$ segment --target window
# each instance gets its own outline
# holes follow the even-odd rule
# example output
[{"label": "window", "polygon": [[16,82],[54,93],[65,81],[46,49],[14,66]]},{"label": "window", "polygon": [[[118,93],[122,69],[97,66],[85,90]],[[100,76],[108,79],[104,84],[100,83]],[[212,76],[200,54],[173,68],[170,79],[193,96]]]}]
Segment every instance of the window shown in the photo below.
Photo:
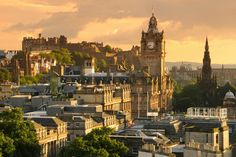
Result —
[{"label": "window", "polygon": [[78,122],[76,122],[75,126],[78,127],[80,127],[80,123]]},{"label": "window", "polygon": [[133,154],[138,154],[138,148],[134,147],[133,146],[132,153]]},{"label": "window", "polygon": [[216,144],[220,143],[219,142],[219,136],[220,135],[216,134]]}]

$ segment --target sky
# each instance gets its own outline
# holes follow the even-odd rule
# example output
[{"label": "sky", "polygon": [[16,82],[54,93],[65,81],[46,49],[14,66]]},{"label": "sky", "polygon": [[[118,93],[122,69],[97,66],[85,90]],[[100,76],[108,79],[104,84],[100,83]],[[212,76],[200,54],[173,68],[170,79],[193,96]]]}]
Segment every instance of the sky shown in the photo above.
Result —
[{"label": "sky", "polygon": [[140,45],[141,33],[142,30],[146,31],[148,26],[148,22],[153,11],[158,20],[158,30],[163,30],[166,42],[167,61],[185,61],[202,62],[206,35],[209,40],[210,51],[212,63],[225,64],[232,64],[236,63],[236,4],[236,0],[141,0],[6,0],[0,0],[0,49],[21,49],[21,44],[23,37],[37,37],[40,32],[44,37],[64,35],[67,37],[69,42],[93,41],[101,42],[125,49],[129,49],[134,45]]}]

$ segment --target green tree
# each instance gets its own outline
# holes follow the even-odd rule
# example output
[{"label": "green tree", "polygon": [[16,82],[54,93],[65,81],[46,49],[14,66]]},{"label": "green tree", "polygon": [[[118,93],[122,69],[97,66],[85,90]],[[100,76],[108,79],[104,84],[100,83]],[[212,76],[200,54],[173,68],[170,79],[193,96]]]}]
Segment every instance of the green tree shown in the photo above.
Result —
[{"label": "green tree", "polygon": [[0,157],[4,157],[9,156],[7,157],[12,157],[15,150],[15,147],[13,143],[14,141],[10,138],[4,135],[2,131],[0,131]]},{"label": "green tree", "polygon": [[182,90],[178,90],[174,92],[173,97],[173,106],[175,111],[179,111],[183,112],[187,110],[187,108],[195,106],[201,106],[202,104],[202,92],[198,84],[192,84],[185,86]]},{"label": "green tree", "polygon": [[9,81],[11,79],[11,75],[9,71],[8,70],[4,68],[0,68],[0,82]]},{"label": "green tree", "polygon": [[95,70],[98,71],[106,71],[108,66],[107,62],[103,59],[95,59],[95,64],[96,62],[95,66]]},{"label": "green tree", "polygon": [[[175,111],[180,111],[182,112],[187,110],[187,108],[196,106],[200,107],[203,105],[202,102],[203,101],[202,99],[203,93],[198,84],[196,82],[195,84],[191,84],[184,87],[182,89],[177,86],[174,87],[176,87],[173,95],[173,106]],[[225,95],[228,91],[230,91],[234,93],[236,92],[236,87],[232,85],[229,82],[222,86],[217,87],[214,99],[214,106],[222,106]]]},{"label": "green tree", "polygon": [[76,51],[72,53],[72,57],[73,61],[75,64],[75,65],[82,66],[84,62],[84,61],[86,58],[90,58],[91,56],[87,53]]},{"label": "green tree", "polygon": [[81,137],[79,137],[75,139],[69,145],[63,148],[62,149],[60,152],[60,156],[63,157],[73,156],[78,157],[84,156],[85,157],[91,157],[95,156],[100,157],[107,157],[109,156],[108,152],[104,149],[96,149],[90,146],[89,142],[82,139],[84,138]]},{"label": "green tree", "polygon": [[110,139],[109,135],[114,131],[110,128],[105,127],[98,129],[96,129],[92,130],[91,132],[84,137],[79,137],[72,141],[70,145],[62,149],[60,153],[60,157],[74,156],[77,157],[83,156],[86,157],[91,157],[95,156],[102,157],[116,157],[123,156],[127,153],[128,149],[124,144],[113,139]]},{"label": "green tree", "polygon": [[112,52],[112,47],[109,45],[107,45],[104,47],[106,52]]},{"label": "green tree", "polygon": [[36,84],[40,83],[44,76],[44,74],[40,74],[42,73],[38,74],[35,76],[28,76],[30,75],[25,76],[21,76],[20,79],[20,84],[23,85],[27,85]]},{"label": "green tree", "polygon": [[63,48],[59,50],[53,50],[50,55],[51,57],[57,60],[58,64],[72,64],[73,62],[72,63],[72,58],[71,54],[68,49]]},{"label": "green tree", "polygon": [[12,108],[14,109],[3,111],[0,115],[0,130],[2,130],[3,134],[13,140],[14,148],[15,146],[14,156],[18,157],[35,156],[40,153],[40,147],[38,143],[37,137],[35,129],[33,125],[30,121],[25,121],[23,118],[23,113],[21,109],[17,108]]}]

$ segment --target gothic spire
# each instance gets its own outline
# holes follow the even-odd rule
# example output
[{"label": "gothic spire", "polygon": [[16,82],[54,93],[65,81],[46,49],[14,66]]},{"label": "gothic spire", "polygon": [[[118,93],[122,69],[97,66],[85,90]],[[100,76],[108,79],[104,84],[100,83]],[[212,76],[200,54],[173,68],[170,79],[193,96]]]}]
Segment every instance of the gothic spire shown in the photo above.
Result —
[{"label": "gothic spire", "polygon": [[202,72],[201,74],[201,78],[199,82],[200,86],[201,89],[203,93],[202,94],[202,101],[203,105],[208,107],[214,105],[215,99],[215,93],[217,85],[217,80],[215,75],[212,75],[211,61],[209,49],[208,38],[206,38],[205,47],[203,62]]},{"label": "gothic spire", "polygon": [[157,20],[153,12],[149,22],[149,26],[148,30],[149,32],[152,31],[156,31],[157,29]]},{"label": "gothic spire", "polygon": [[206,36],[205,49],[203,62],[204,62],[204,60],[208,62],[210,63],[208,64],[211,64],[211,60],[210,56],[209,52],[210,54],[209,49],[208,39]]},{"label": "gothic spire", "polygon": [[209,51],[208,38],[206,37],[205,50],[205,51]]},{"label": "gothic spire", "polygon": [[202,79],[210,80],[211,78],[212,72],[211,65],[211,61],[209,49],[208,38],[206,38],[205,49],[203,61],[202,74]]}]

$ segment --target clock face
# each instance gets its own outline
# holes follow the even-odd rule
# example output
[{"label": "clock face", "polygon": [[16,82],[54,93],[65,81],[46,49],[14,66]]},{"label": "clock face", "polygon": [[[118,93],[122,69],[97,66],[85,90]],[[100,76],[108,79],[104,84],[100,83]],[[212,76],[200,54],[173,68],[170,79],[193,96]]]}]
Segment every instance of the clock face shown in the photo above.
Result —
[{"label": "clock face", "polygon": [[153,43],[155,42],[149,42],[148,41],[147,46],[149,49],[153,49],[155,44]]}]

